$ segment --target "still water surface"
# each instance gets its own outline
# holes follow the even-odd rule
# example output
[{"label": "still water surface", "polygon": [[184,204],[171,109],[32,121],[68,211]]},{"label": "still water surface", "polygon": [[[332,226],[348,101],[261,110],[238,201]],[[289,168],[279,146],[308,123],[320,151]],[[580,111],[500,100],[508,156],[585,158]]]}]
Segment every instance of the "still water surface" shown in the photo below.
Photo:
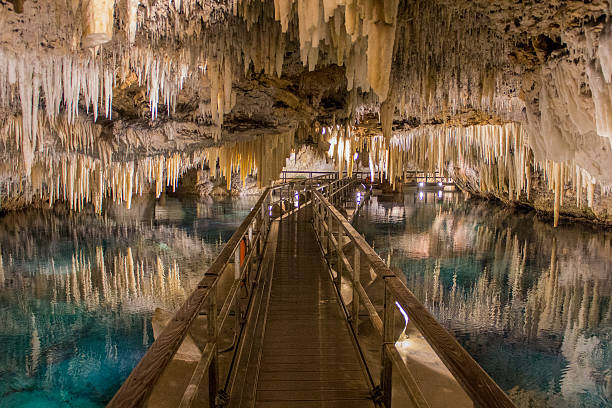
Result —
[{"label": "still water surface", "polygon": [[206,202],[168,197],[162,201],[145,200],[137,201],[130,212],[115,206],[108,208],[104,217],[81,214],[56,214],[50,211],[36,210],[4,216],[0,220],[0,407],[101,407],[107,403],[153,341],[152,316],[157,307],[169,312],[180,306],[216,255],[254,205],[256,197]]},{"label": "still water surface", "polygon": [[446,328],[450,330],[473,357],[510,396],[519,407],[612,407],[612,233],[577,224],[562,225],[554,230],[549,222],[540,220],[531,212],[519,212],[491,203],[464,199],[462,193],[413,192],[391,198],[372,197],[355,220],[355,226],[399,275],[405,278],[406,284]]}]

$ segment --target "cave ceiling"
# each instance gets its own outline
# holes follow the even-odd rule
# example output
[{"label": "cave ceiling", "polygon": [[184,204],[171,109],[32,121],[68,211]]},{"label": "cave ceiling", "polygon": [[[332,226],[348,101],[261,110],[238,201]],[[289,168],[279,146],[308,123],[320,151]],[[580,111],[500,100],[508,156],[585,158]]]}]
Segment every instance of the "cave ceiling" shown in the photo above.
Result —
[{"label": "cave ceiling", "polygon": [[52,155],[74,150],[99,158],[109,156],[123,160],[163,152],[182,152],[262,136],[294,132],[297,143],[315,142],[323,127],[350,126],[354,134],[391,136],[429,126],[464,127],[474,125],[520,124],[526,131],[525,139],[536,159],[572,163],[606,185],[612,185],[612,30],[610,1],[446,0],[242,0],[220,1],[188,0],[0,0],[0,120],[6,155],[13,149],[21,154],[23,171],[29,178],[36,154]]}]

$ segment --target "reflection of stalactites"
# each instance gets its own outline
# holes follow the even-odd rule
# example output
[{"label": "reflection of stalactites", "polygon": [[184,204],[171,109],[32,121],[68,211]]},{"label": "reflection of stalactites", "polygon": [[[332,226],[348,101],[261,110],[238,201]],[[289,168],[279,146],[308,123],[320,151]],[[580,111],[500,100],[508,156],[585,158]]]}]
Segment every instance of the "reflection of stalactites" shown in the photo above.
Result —
[{"label": "reflection of stalactites", "polygon": [[75,303],[80,303],[81,295],[80,293],[77,272],[76,259],[74,255],[73,255],[72,259],[71,272],[71,278],[72,296],[73,298]]},{"label": "reflection of stalactites", "polygon": [[30,365],[28,369],[28,375],[33,376],[36,372],[38,367],[40,356],[41,350],[41,346],[39,334],[37,329],[36,320],[33,313],[31,316],[31,339],[30,343],[31,353]]},{"label": "reflection of stalactites", "polygon": [[599,326],[600,314],[600,308],[599,301],[600,303],[599,288],[599,280],[595,280],[594,282],[592,299],[590,308],[588,322],[590,330],[596,328]]},{"label": "reflection of stalactites", "polygon": [[96,249],[96,263],[100,276],[102,295],[104,301],[108,302],[109,300],[110,290],[108,286],[108,281],[104,258],[104,253],[102,247],[98,246]]},{"label": "reflection of stalactites", "polygon": [[144,272],[144,265],[142,259],[140,263],[136,263],[136,273],[135,271],[136,277],[136,293],[138,293],[141,297],[143,292],[141,283]]},{"label": "reflection of stalactites", "polygon": [[184,296],[184,290],[181,284],[178,264],[175,259],[172,266],[168,272],[168,285],[169,295],[170,299],[182,299]]},{"label": "reflection of stalactites", "polygon": [[145,316],[143,316],[143,338],[142,343],[144,346],[148,346],[149,345],[148,328],[147,317]]},{"label": "reflection of stalactites", "polygon": [[449,305],[452,308],[454,308],[456,304],[457,292],[457,273],[456,268],[453,273],[453,283],[450,294]]},{"label": "reflection of stalactites", "polygon": [[522,300],[522,288],[521,284],[525,266],[527,247],[527,241],[525,241],[521,252],[518,240],[518,236],[514,235],[512,262],[510,272],[510,277],[512,281],[511,294],[510,292],[512,308],[518,307]]},{"label": "reflection of stalactites", "polygon": [[5,281],[5,274],[4,269],[2,256],[1,249],[0,247],[0,287],[1,289],[4,285]]},{"label": "reflection of stalactites", "polygon": [[156,262],[156,270],[157,274],[156,277],[157,293],[161,295],[161,294],[165,293],[165,285],[164,268],[163,264],[161,260],[158,255]]},{"label": "reflection of stalactites", "polygon": [[548,330],[552,329],[557,321],[559,284],[558,283],[558,273],[557,246],[556,237],[553,238],[549,270],[545,273],[544,278],[543,297],[542,301],[544,308],[541,314],[540,323],[538,330],[539,334],[544,330]]},{"label": "reflection of stalactites", "polygon": [[443,289],[440,283],[440,262],[438,258],[435,263],[433,274],[432,295],[432,304],[435,305],[443,296]]},{"label": "reflection of stalactites", "polygon": [[586,329],[587,325],[588,317],[589,301],[589,282],[585,279],[583,287],[582,300],[578,314],[578,318],[576,327],[581,330]]},{"label": "reflection of stalactites", "polygon": [[602,319],[602,326],[610,326],[612,323],[612,299],[608,301],[608,307],[606,312]]},{"label": "reflection of stalactites", "polygon": [[131,294],[135,297],[137,296],[136,285],[136,279],[134,273],[134,264],[131,247],[128,247],[127,250],[126,258],[127,274],[129,287]]}]

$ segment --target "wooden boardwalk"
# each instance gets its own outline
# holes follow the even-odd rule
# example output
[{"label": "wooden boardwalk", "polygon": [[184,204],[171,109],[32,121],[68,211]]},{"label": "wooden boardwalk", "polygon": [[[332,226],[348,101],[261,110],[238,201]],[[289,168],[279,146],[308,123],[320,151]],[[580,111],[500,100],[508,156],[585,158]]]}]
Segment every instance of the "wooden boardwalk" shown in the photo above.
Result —
[{"label": "wooden boardwalk", "polygon": [[333,284],[317,242],[314,230],[307,216],[311,209],[306,209],[283,220],[280,224],[266,320],[255,393],[255,407],[349,407],[358,408],[375,406],[369,397],[370,389],[342,309],[338,302]]},{"label": "wooden boardwalk", "polygon": [[[177,311],[110,402],[108,408],[167,407],[216,407],[241,408],[264,407],[370,407],[413,406],[423,408],[437,406],[459,406],[458,402],[465,400],[468,406],[515,408],[511,400],[449,333],[443,328],[346,219],[352,216],[351,205],[343,208],[355,179],[327,179],[307,180],[306,196],[312,200],[298,211],[291,211],[296,187],[292,184],[268,188],[200,280],[197,287]],[[395,344],[404,323],[402,314],[410,316],[411,326],[409,336],[419,344],[427,344],[427,353],[402,354]],[[188,335],[196,342],[202,353],[198,361],[184,361],[174,357]],[[342,303],[329,273],[325,256],[320,249],[314,227],[323,238],[332,263],[341,276],[336,282],[349,304]],[[433,360],[447,368],[447,372],[431,369]],[[354,317],[349,324],[345,307],[350,309]],[[352,326],[359,329],[358,341],[355,337]]]}]

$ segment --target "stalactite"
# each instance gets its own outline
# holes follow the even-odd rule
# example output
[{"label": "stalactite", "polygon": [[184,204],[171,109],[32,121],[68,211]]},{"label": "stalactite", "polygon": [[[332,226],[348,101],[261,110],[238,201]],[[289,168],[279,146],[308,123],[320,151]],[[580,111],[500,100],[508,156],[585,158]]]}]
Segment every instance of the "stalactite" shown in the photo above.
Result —
[{"label": "stalactite", "polygon": [[[246,185],[246,177],[250,174],[257,174],[257,184],[261,188],[277,178],[294,146],[294,131],[290,131],[264,136],[189,153],[174,153],[167,155],[150,156],[130,161],[114,161],[111,154],[103,155],[98,158],[82,153],[77,149],[69,153],[59,153],[51,151],[36,152],[32,157],[32,164],[29,177],[23,185],[23,179],[27,175],[22,158],[17,157],[11,160],[0,171],[5,189],[8,193],[12,188],[24,186],[31,196],[47,200],[51,206],[57,200],[66,201],[70,209],[77,211],[82,210],[87,203],[92,203],[96,212],[101,212],[104,198],[109,197],[116,202],[123,202],[129,210],[134,196],[142,194],[145,185],[154,186],[155,196],[159,197],[165,187],[170,188],[175,191],[181,176],[189,169],[200,168],[208,163],[212,176],[218,160],[222,176],[226,178],[230,190],[231,175],[239,172],[242,183]],[[96,135],[86,122],[75,134],[70,132],[62,133],[62,138],[84,140],[82,146],[95,144]],[[8,128],[20,132],[18,121],[12,120]],[[66,122],[56,122],[57,128],[65,130]],[[77,125],[68,125],[69,129]]]},{"label": "stalactite", "polygon": [[554,177],[553,181],[554,187],[554,221],[553,226],[556,227],[558,226],[559,216],[559,211],[561,204],[561,196],[563,188],[563,182],[562,178],[563,168],[563,163],[554,163]]},{"label": "stalactite", "polygon": [[126,0],[127,13],[127,31],[128,43],[133,44],[136,36],[138,23],[137,18],[138,7],[140,2],[139,0]]},{"label": "stalactite", "polygon": [[85,13],[83,23],[83,34],[82,41],[83,47],[94,47],[109,42],[112,38],[113,34],[114,12],[114,0],[85,0]]},{"label": "stalactite", "polygon": [[[416,168],[429,172],[437,171],[444,177],[449,166],[461,169],[476,169],[478,176],[480,191],[485,194],[494,194],[505,196],[510,201],[530,200],[532,167],[543,174],[549,190],[555,194],[554,208],[556,226],[563,201],[566,182],[572,181],[577,193],[577,207],[582,208],[582,193],[586,190],[586,205],[592,207],[596,182],[588,172],[572,162],[535,161],[529,145],[526,131],[520,124],[511,122],[501,125],[479,125],[464,127],[453,127],[441,125],[423,126],[409,131],[395,134],[388,143],[384,136],[359,137],[358,133],[338,127],[323,127],[320,136],[330,144],[328,155],[333,158],[338,170],[352,169],[353,154],[367,152],[371,177],[377,172],[395,188],[397,182],[402,180],[406,170]],[[602,193],[607,190],[601,184]]]},{"label": "stalactite", "polygon": [[5,277],[4,266],[1,252],[1,248],[0,250],[0,288],[4,287],[5,281]]}]

